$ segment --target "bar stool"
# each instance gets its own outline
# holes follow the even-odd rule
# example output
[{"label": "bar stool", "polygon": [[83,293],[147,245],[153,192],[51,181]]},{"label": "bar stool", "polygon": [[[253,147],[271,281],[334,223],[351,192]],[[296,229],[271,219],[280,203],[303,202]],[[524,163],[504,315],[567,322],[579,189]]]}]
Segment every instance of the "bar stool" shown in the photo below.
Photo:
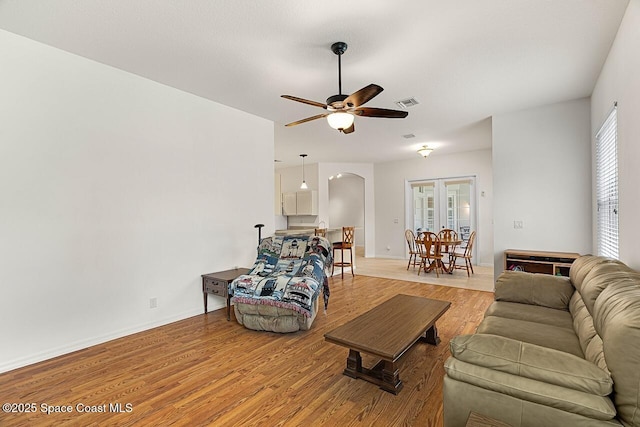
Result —
[{"label": "bar stool", "polygon": [[[341,277],[344,278],[344,267],[350,267],[351,269],[352,276],[355,276],[353,268],[353,255],[352,248],[354,243],[354,239],[355,227],[351,226],[352,227],[342,227],[342,241],[333,243],[333,258],[335,261],[335,256],[336,250],[340,250],[341,256],[340,262],[334,262],[332,266],[332,276],[333,274],[334,268],[337,264],[337,266],[341,267]],[[344,251],[348,249],[350,255],[349,262],[345,261],[344,255]]]},{"label": "bar stool", "polygon": [[317,236],[324,237],[326,238],[327,229],[325,228],[315,228],[314,231],[314,235]]}]

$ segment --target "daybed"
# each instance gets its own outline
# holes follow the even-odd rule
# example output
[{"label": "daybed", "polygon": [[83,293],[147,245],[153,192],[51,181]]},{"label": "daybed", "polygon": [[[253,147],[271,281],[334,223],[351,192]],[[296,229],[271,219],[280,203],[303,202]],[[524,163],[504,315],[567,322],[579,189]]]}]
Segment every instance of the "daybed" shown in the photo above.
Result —
[{"label": "daybed", "polygon": [[456,336],[450,343],[451,357],[445,362],[444,395],[444,427],[464,426],[472,411],[515,426],[640,426],[640,275],[619,261],[595,256],[582,256],[575,261],[570,270],[570,278],[520,272],[505,272],[496,280],[495,301],[489,308],[475,335]]},{"label": "daybed", "polygon": [[328,308],[329,288],[327,277],[332,261],[329,242],[325,237],[311,236],[276,236],[262,239],[258,249],[258,257],[248,274],[240,276],[231,283],[229,289],[237,322],[250,329],[285,333],[309,329],[315,319],[319,306],[318,295],[323,292],[324,311]]}]

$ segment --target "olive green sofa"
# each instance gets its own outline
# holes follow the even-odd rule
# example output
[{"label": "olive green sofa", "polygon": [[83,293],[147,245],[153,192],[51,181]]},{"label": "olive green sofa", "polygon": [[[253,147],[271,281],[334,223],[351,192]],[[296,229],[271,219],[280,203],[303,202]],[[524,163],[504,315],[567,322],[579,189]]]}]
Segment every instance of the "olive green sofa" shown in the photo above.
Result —
[{"label": "olive green sofa", "polygon": [[451,356],[445,363],[444,396],[444,427],[464,426],[471,412],[487,416],[515,427],[536,426],[640,426],[640,274],[619,261],[590,255],[578,258],[572,265],[569,278],[519,272],[504,272],[496,281],[495,300],[488,309],[475,334],[454,337],[450,343]]}]

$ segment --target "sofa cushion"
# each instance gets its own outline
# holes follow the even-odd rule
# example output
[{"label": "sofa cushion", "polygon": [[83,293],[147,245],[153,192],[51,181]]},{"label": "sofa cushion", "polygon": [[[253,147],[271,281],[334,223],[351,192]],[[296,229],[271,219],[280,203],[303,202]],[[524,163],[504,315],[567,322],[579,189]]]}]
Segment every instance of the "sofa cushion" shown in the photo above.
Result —
[{"label": "sofa cushion", "polygon": [[591,255],[586,255],[580,257],[573,262],[570,269],[569,277],[573,285],[576,289],[580,290],[582,286],[584,278],[588,275],[595,266],[604,263],[614,263],[623,264],[619,261],[611,258]]},{"label": "sofa cushion", "polygon": [[517,303],[501,301],[496,301],[485,311],[485,316],[495,316],[513,319],[518,319],[572,329],[573,326],[571,314],[567,311],[554,309],[546,307]]},{"label": "sofa cushion", "polygon": [[610,262],[599,264],[594,267],[586,276],[579,291],[582,297],[587,309],[592,316],[593,314],[593,307],[596,300],[599,295],[610,283],[614,282],[618,279],[623,279],[627,278],[629,274],[638,274],[630,270],[625,264]]},{"label": "sofa cushion", "polygon": [[594,325],[603,342],[606,361],[614,382],[614,401],[618,411],[618,415],[625,425],[640,425],[640,281],[637,274],[629,273],[627,278],[619,278],[607,286],[595,301],[594,310]]},{"label": "sofa cushion", "polygon": [[592,363],[576,356],[568,353],[523,342],[500,336],[485,334],[455,336],[450,342],[451,355],[460,360],[500,371],[589,393],[605,396],[611,393],[613,383],[609,374]]},{"label": "sofa cushion", "polygon": [[473,385],[528,401],[556,408],[565,411],[604,421],[613,419],[616,415],[616,409],[609,398],[566,388],[556,385],[507,373],[465,362],[451,356],[445,362],[445,370],[448,376],[456,380],[462,381]]},{"label": "sofa cushion", "polygon": [[579,341],[573,329],[571,329],[522,320],[505,318],[496,316],[487,316],[481,323],[477,329],[477,333],[498,335],[562,351],[584,358]]},{"label": "sofa cushion", "polygon": [[574,288],[568,278],[549,275],[531,273],[506,271],[501,274],[496,281],[495,290],[495,300],[542,306],[562,310],[568,310],[568,305],[571,297],[574,291]]},{"label": "sofa cushion", "polygon": [[608,372],[608,370],[604,356],[604,351],[602,341],[597,334],[593,323],[593,319],[586,307],[580,293],[576,291],[571,299],[569,307],[573,320],[573,326],[579,340],[585,359],[595,364],[600,368]]}]

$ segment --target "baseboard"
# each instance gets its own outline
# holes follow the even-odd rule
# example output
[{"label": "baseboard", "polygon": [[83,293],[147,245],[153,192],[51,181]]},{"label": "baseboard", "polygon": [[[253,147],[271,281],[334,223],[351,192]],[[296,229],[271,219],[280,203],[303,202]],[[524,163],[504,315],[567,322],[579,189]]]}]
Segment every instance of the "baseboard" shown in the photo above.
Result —
[{"label": "baseboard", "polygon": [[408,257],[400,256],[380,255],[382,256],[373,256],[369,258],[391,259],[398,260],[403,260],[408,261],[409,258]]},{"label": "baseboard", "polygon": [[23,358],[11,360],[0,364],[0,373],[6,372],[57,357],[116,339],[165,325],[171,323],[189,318],[203,313],[202,308],[187,311],[170,317],[124,329],[100,336],[78,341]]}]

